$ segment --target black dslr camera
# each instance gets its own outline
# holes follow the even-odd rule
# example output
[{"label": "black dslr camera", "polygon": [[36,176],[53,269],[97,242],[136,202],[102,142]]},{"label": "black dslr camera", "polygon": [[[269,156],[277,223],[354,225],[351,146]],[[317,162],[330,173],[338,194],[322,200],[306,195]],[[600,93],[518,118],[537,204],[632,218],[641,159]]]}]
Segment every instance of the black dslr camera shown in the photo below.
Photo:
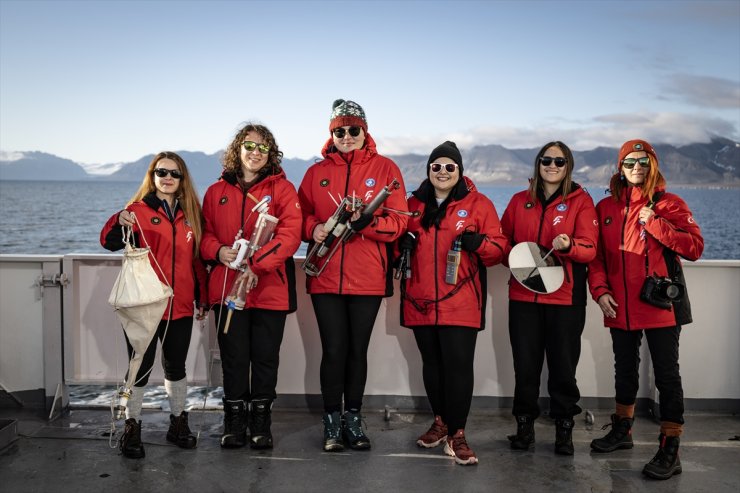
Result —
[{"label": "black dslr camera", "polygon": [[646,278],[640,294],[640,299],[645,302],[660,308],[671,310],[672,303],[683,300],[685,292],[685,286],[676,279],[672,279],[653,275]]}]

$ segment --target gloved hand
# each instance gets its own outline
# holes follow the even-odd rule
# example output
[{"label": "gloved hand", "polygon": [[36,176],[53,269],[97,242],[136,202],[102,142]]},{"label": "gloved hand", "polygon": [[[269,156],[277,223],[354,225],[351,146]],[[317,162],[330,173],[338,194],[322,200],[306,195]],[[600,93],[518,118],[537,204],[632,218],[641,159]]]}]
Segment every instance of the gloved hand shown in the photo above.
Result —
[{"label": "gloved hand", "polygon": [[477,233],[470,231],[465,231],[461,236],[461,248],[466,251],[471,252],[475,252],[479,248],[486,236],[482,234]]},{"label": "gloved hand", "polygon": [[413,234],[406,232],[401,236],[399,240],[398,245],[400,251],[408,250],[412,250],[416,247],[417,239]]},{"label": "gloved hand", "polygon": [[350,223],[350,227],[354,232],[359,232],[372,223],[374,219],[374,214],[366,214],[362,213],[358,219]]}]

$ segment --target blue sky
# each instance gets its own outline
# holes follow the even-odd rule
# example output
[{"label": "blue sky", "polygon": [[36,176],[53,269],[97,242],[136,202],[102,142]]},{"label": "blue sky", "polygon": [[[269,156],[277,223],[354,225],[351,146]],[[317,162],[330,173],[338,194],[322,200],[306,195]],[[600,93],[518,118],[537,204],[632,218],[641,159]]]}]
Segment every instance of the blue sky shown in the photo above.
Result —
[{"label": "blue sky", "polygon": [[214,152],[225,147],[241,123],[255,120],[270,127],[286,157],[308,158],[318,154],[327,137],[331,102],[337,98],[352,99],[362,105],[381,154],[426,153],[443,140],[454,139],[462,149],[484,144],[499,144],[509,147],[538,147],[549,140],[560,139],[579,150],[618,145],[635,137],[673,144],[706,141],[714,134],[740,141],[740,1],[390,1],[210,1],[0,1],[0,147],[5,158],[19,151],[43,151],[86,164],[131,161],[163,149]]}]

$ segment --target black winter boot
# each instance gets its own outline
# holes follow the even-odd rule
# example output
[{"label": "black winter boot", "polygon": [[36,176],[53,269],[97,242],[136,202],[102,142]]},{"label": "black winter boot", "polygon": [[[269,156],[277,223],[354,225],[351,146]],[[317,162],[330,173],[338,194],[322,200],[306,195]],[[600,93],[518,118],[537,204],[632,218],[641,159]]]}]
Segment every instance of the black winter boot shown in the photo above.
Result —
[{"label": "black winter boot", "polygon": [[566,455],[570,456],[574,455],[574,448],[572,440],[572,432],[574,425],[574,420],[569,418],[564,419],[556,419],[556,430],[555,453],[561,455]]},{"label": "black winter boot", "polygon": [[197,444],[196,438],[189,428],[188,421],[188,413],[184,411],[177,417],[170,415],[170,426],[166,436],[166,439],[170,442],[175,443],[179,448],[191,449],[195,448]]},{"label": "black winter boot", "polygon": [[141,422],[133,418],[129,418],[125,422],[124,432],[119,441],[119,449],[124,456],[128,458],[134,458],[136,459],[145,457],[145,452],[141,438]]},{"label": "black winter boot", "polygon": [[515,450],[530,450],[533,446],[535,442],[534,420],[528,416],[516,416],[517,426],[517,431],[515,435],[509,435],[507,437],[510,441],[511,448]]},{"label": "black winter boot", "polygon": [[602,429],[607,429],[610,425],[612,428],[608,434],[603,437],[592,440],[590,445],[593,450],[597,452],[611,452],[620,449],[629,449],[633,448],[633,442],[631,434],[631,430],[634,420],[633,418],[627,418],[612,414],[611,417],[611,423],[603,426]]},{"label": "black winter boot", "polygon": [[342,416],[342,420],[341,424],[342,428],[342,436],[352,450],[368,450],[371,448],[371,444],[370,440],[365,433],[363,429],[362,416],[360,412],[346,411]]},{"label": "black winter boot", "polygon": [[679,437],[668,437],[661,433],[659,437],[660,442],[659,449],[655,456],[649,463],[644,466],[643,473],[647,476],[656,479],[664,480],[682,472],[682,468],[679,456],[679,447],[680,441]]},{"label": "black winter boot", "polygon": [[271,414],[272,400],[268,399],[262,399],[260,400],[253,400],[250,405],[250,421],[249,426],[251,438],[250,439],[250,447],[254,449],[272,449],[273,443],[271,432]]},{"label": "black winter boot", "polygon": [[226,400],[224,397],[223,402],[225,415],[224,418],[224,431],[221,437],[221,448],[240,448],[246,446],[247,415],[245,402],[241,400]]}]

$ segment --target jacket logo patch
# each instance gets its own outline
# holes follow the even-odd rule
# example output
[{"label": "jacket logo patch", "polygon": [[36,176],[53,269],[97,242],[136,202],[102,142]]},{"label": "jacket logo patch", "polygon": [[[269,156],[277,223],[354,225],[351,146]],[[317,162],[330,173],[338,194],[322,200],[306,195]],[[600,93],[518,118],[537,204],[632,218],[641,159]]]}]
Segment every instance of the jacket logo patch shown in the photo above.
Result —
[{"label": "jacket logo patch", "polygon": [[598,221],[596,220],[594,220],[593,223],[594,226],[598,226]]},{"label": "jacket logo patch", "polygon": [[372,187],[375,186],[376,182],[377,181],[373,178],[369,178],[365,181],[365,185],[368,187]]},{"label": "jacket logo patch", "polygon": [[151,223],[155,225],[159,225],[161,223],[161,219],[158,217],[152,217],[151,222]]},{"label": "jacket logo patch", "polygon": [[557,211],[562,212],[566,211],[568,208],[566,204],[562,203],[556,207],[556,209]]},{"label": "jacket logo patch", "polygon": [[466,218],[468,215],[468,211],[466,210],[459,210],[457,213],[458,216],[462,218]]},{"label": "jacket logo patch", "polygon": [[533,202],[530,201],[525,203],[525,207],[526,209],[530,209],[534,206]]},{"label": "jacket logo patch", "polygon": [[330,181],[327,179],[322,179],[319,184],[320,184],[321,187],[327,187],[329,185]]},{"label": "jacket logo patch", "polygon": [[691,225],[692,224],[694,223],[694,219],[693,216],[689,216],[688,221]]},{"label": "jacket logo patch", "polygon": [[295,207],[298,209],[300,209],[300,205],[299,202],[295,202]]},{"label": "jacket logo patch", "polygon": [[461,220],[456,222],[456,231],[459,230],[460,230],[464,227],[465,221]]},{"label": "jacket logo patch", "polygon": [[612,220],[613,219],[610,216],[606,218],[605,217],[604,224],[607,225],[611,224]]},{"label": "jacket logo patch", "polygon": [[193,232],[189,230],[186,236],[186,241],[188,244],[192,240],[193,234]]},{"label": "jacket logo patch", "polygon": [[228,202],[228,198],[227,196],[223,196],[219,201],[219,204],[222,205],[226,204]]},{"label": "jacket logo patch", "polygon": [[563,216],[559,215],[553,219],[553,225],[556,225],[562,222]]},{"label": "jacket logo patch", "polygon": [[374,191],[372,190],[370,190],[366,192],[364,198],[365,203],[369,203],[370,202],[372,197],[373,197]]}]

